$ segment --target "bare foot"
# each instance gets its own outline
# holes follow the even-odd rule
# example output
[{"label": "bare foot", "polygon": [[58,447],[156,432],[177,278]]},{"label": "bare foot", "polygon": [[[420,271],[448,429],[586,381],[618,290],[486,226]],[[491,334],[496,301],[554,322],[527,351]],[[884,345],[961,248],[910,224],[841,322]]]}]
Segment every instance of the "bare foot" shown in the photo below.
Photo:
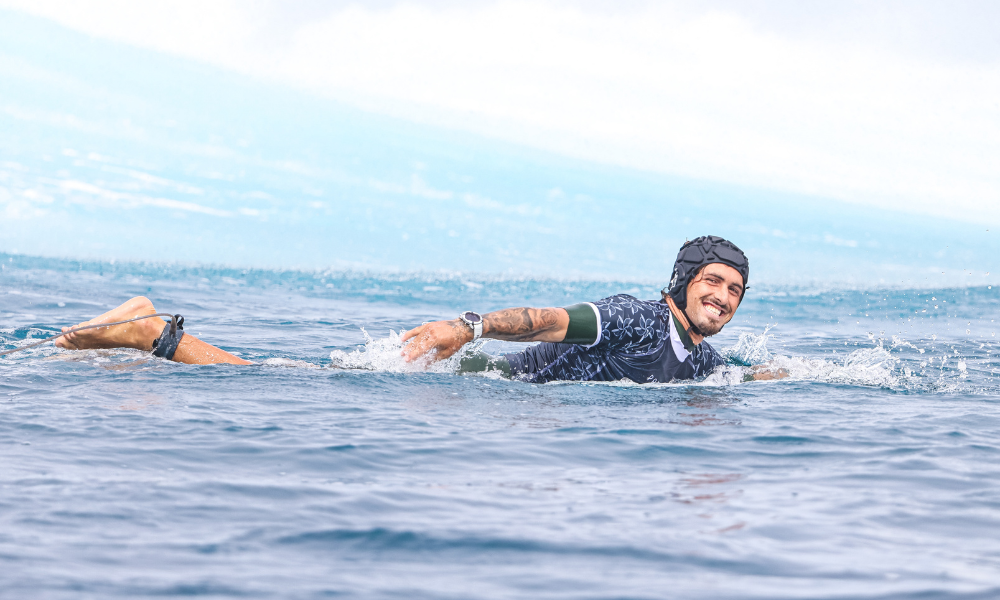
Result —
[{"label": "bare foot", "polygon": [[[154,317],[130,323],[87,330],[69,334],[55,340],[55,345],[62,348],[75,350],[82,349],[130,348],[150,351],[154,340],[158,339],[166,323],[158,317]],[[150,300],[144,297],[136,297],[94,319],[78,324],[77,326],[114,322],[145,315],[154,314],[156,310]],[[72,327],[63,327],[62,331],[69,331]]]}]

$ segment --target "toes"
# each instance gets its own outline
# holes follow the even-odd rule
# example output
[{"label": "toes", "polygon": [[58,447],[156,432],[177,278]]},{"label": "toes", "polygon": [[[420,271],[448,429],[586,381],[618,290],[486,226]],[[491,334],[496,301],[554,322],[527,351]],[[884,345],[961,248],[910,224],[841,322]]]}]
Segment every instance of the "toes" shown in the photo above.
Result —
[{"label": "toes", "polygon": [[[67,343],[66,336],[55,338],[54,345],[58,347],[65,348]],[[69,328],[67,327],[62,327],[61,330],[64,334]]]},{"label": "toes", "polygon": [[76,350],[80,349],[78,335],[76,332],[70,333],[64,333],[72,330],[74,327],[78,327],[79,325],[72,327],[62,327],[61,330],[65,335],[56,339],[54,343],[58,347],[66,349]]}]

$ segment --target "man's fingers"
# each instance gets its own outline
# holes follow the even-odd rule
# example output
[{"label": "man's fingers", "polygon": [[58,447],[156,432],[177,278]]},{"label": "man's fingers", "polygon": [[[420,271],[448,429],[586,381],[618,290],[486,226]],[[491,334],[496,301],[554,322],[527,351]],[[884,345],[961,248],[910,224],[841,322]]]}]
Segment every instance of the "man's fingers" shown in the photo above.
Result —
[{"label": "man's fingers", "polygon": [[402,350],[401,354],[406,362],[412,361],[415,357],[420,355],[423,351],[418,351],[418,346],[415,342],[410,344]]},{"label": "man's fingers", "polygon": [[408,363],[425,352],[427,351],[422,348],[420,333],[425,329],[426,325],[422,325],[404,333],[400,340],[404,343],[411,341],[401,349],[401,354]]},{"label": "man's fingers", "polygon": [[465,343],[456,338],[453,325],[444,321],[425,324],[403,334],[402,341],[408,343],[403,347],[401,354],[407,362],[411,362],[423,356],[433,350],[437,351],[432,360],[440,360],[452,356]]},{"label": "man's fingers", "polygon": [[402,353],[406,361],[410,362],[426,353],[429,349],[429,337],[431,336],[425,334],[419,336],[411,342],[403,349]]},{"label": "man's fingers", "polygon": [[403,342],[405,342],[417,335],[427,326],[422,325],[407,331],[402,335],[401,340]]}]

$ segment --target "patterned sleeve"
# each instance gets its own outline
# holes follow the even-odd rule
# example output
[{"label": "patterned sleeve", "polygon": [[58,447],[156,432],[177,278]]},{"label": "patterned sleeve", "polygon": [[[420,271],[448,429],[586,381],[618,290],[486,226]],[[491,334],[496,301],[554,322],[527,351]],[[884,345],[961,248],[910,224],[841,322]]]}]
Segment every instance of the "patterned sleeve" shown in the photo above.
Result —
[{"label": "patterned sleeve", "polygon": [[708,374],[718,366],[725,364],[725,360],[707,341],[700,344],[692,355],[693,363],[696,368],[696,376]]},{"label": "patterned sleeve", "polygon": [[658,339],[666,339],[666,321],[662,319],[651,303],[639,300],[630,295],[620,294],[593,303],[600,316],[600,327],[599,338],[595,345],[630,352],[642,351],[655,344]]}]

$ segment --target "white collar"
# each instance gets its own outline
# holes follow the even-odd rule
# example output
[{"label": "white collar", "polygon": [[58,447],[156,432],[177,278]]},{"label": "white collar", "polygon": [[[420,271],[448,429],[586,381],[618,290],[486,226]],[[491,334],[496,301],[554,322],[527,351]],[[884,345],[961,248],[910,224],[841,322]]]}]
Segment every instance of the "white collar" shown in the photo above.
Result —
[{"label": "white collar", "polygon": [[680,362],[684,362],[692,355],[685,347],[683,342],[680,337],[675,324],[675,317],[671,314],[669,326],[669,335],[673,351],[675,355]]}]

